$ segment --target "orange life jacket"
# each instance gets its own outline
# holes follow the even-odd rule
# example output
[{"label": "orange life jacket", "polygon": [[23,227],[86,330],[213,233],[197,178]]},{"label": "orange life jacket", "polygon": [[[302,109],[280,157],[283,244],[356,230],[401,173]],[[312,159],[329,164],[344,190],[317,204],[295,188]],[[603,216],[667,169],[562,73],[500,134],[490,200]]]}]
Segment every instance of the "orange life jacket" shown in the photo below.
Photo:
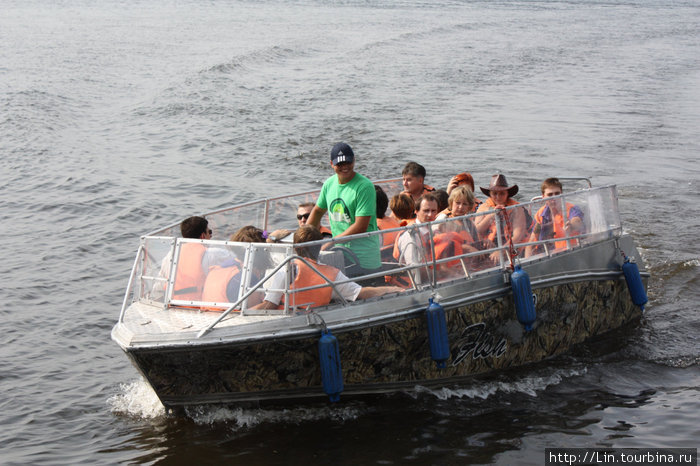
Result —
[{"label": "orange life jacket", "polygon": [[[486,236],[486,238],[495,244],[497,238],[496,223],[494,218],[494,222],[490,226]],[[479,208],[481,212],[495,209],[496,205],[492,199],[488,198]],[[519,203],[511,198],[508,198],[506,206],[511,206],[516,205]],[[508,242],[510,238],[504,233],[503,240],[504,243]],[[513,211],[508,211],[509,218]]]},{"label": "orange life jacket", "polygon": [[455,232],[461,239],[462,243],[474,243],[475,241],[472,237],[468,230],[464,229]]},{"label": "orange life jacket", "polygon": [[[333,288],[320,276],[305,263],[299,260],[295,260],[294,264],[296,267],[296,275],[293,282],[290,287],[290,307],[303,306],[317,307],[329,304],[331,300]],[[339,270],[331,266],[318,263],[307,258],[312,263],[317,270],[332,282],[336,280]],[[324,287],[308,290],[297,291],[295,290],[319,285],[328,285]],[[282,302],[279,307],[281,309],[285,308]]]},{"label": "orange life jacket", "polygon": [[[463,232],[466,236],[462,235],[461,232],[452,232],[438,233],[433,236],[434,248],[437,259],[441,259],[449,257],[458,256],[463,253],[462,244],[472,238],[467,231]],[[432,253],[427,234],[421,235],[422,245],[427,262],[432,261]],[[393,256],[397,261],[400,257],[399,238],[397,238],[394,244]],[[447,265],[452,266],[458,261],[453,261],[439,265],[441,266]],[[403,234],[411,234],[408,231]],[[464,238],[468,238],[466,241]]]},{"label": "orange life jacket", "polygon": [[[462,245],[465,241],[462,232],[446,232],[442,233],[439,233],[433,236],[436,258],[440,259],[462,255],[463,253]],[[443,263],[438,265],[439,270],[455,266],[459,264],[459,260]],[[464,232],[467,237],[471,238],[468,232]],[[429,260],[433,260],[431,255],[429,252]]]},{"label": "orange life jacket", "polygon": [[[565,238],[566,236],[564,227],[566,222],[563,218],[561,212],[555,214],[553,210],[550,207],[550,214],[552,217],[553,231],[554,233],[553,238]],[[540,208],[535,215],[535,221],[542,226],[544,221],[542,217],[547,205]],[[566,241],[558,241],[554,243],[555,249],[565,249],[567,245]],[[571,209],[575,207],[574,204],[566,203],[567,215],[567,219],[570,218]],[[533,231],[531,241],[537,241],[538,239]],[[572,246],[579,244],[576,239],[572,239],[571,242]]]},{"label": "orange life jacket", "polygon": [[[401,226],[399,222],[395,219],[391,217],[386,216],[383,218],[377,218],[377,223],[379,230],[385,230],[390,229],[397,228]],[[397,231],[392,233],[386,233],[382,235],[382,248],[393,245],[398,234],[402,232]]]},{"label": "orange life jacket", "polygon": [[[217,266],[210,267],[203,288],[201,301],[219,303],[228,303],[229,301],[227,294],[227,287],[231,279],[235,276],[241,273],[240,263],[237,262],[232,265],[227,267]],[[220,307],[202,307],[202,310],[222,311],[224,306]]]},{"label": "orange life jacket", "polygon": [[202,260],[207,248],[202,243],[185,243],[181,245],[173,291],[171,299],[197,301],[201,300],[202,291],[206,275],[202,266]]},{"label": "orange life jacket", "polygon": [[332,233],[330,229],[324,226],[320,226],[320,228],[319,229],[322,234],[323,235],[327,235],[332,236]]}]

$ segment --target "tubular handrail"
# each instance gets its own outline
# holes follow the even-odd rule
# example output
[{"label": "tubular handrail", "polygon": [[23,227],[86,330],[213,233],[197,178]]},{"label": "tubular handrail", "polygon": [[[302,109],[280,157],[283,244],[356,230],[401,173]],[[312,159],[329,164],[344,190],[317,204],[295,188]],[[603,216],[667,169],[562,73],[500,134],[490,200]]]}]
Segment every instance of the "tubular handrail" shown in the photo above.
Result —
[{"label": "tubular handrail", "polygon": [[127,302],[131,294],[136,273],[139,261],[141,259],[141,255],[144,249],[143,244],[140,244],[137,253],[128,282],[118,320],[119,323],[123,322],[124,317],[127,307]]},{"label": "tubular handrail", "polygon": [[[441,258],[436,257],[435,249],[435,236],[441,226],[451,222],[466,224],[466,222],[484,215],[493,215],[497,224],[502,226],[503,222],[495,209],[455,218],[446,218],[423,224],[416,224],[384,230],[363,233],[346,237],[326,239],[311,243],[305,243],[306,246],[347,243],[357,239],[399,232],[408,232],[412,235],[421,234],[419,228],[428,228],[429,234],[425,236],[429,242],[421,239],[421,245],[413,244],[420,252],[419,259],[420,263],[412,264],[401,264],[405,250],[401,251],[397,267],[388,270],[382,270],[346,281],[358,281],[407,272],[415,290],[419,288],[414,279],[414,271],[425,268],[430,278],[421,288],[428,286],[435,288],[438,284],[437,265],[460,259],[464,272],[464,277],[471,278],[464,259],[480,256],[484,257],[500,250],[500,264],[494,265],[504,270],[507,264],[507,253],[509,245],[503,241],[501,228],[496,228],[496,245],[482,250]],[[554,243],[566,241],[568,250],[577,245],[577,241],[593,238],[593,241],[619,233],[621,228],[617,206],[617,198],[614,186],[606,186],[563,194],[552,199],[560,198],[562,212],[566,212],[567,198],[572,197],[572,203],[582,206],[586,206],[585,210],[587,230],[571,236],[567,230],[562,237],[530,241],[531,235],[527,236],[524,241],[514,244],[515,248],[519,249],[529,246],[544,245],[549,246],[544,251],[547,256],[562,248],[553,248]],[[322,276],[316,268],[302,257],[294,254],[288,255],[292,252],[289,244],[267,244],[239,243],[216,240],[190,240],[165,236],[143,237],[132,270],[120,313],[119,322],[123,321],[130,295],[135,293],[136,280],[162,280],[153,273],[153,269],[146,270],[146,262],[152,267],[159,257],[151,258],[152,249],[146,241],[160,241],[162,251],[166,241],[172,241],[170,275],[167,281],[167,288],[162,304],[167,307],[179,256],[179,243],[194,241],[200,241],[208,245],[245,247],[250,248],[268,248],[279,251],[281,247],[287,249],[284,260],[267,276],[250,289],[232,306],[225,311],[217,322],[224,318],[240,305],[279,269],[293,259],[299,259],[307,263],[314,272]],[[534,215],[535,207],[545,205],[544,201],[539,201],[508,206],[503,210],[507,212],[514,209],[523,208]],[[493,267],[482,268],[480,264],[478,269],[472,268],[472,271],[480,272],[493,269]],[[141,290],[134,299],[147,300]],[[318,285],[303,289],[314,290],[328,285]],[[144,259],[146,249],[149,253],[149,260]],[[145,261],[143,266],[139,268],[139,260]],[[250,205],[260,201],[253,201],[243,205]],[[172,300],[172,304],[182,304],[176,300]],[[518,260],[530,259],[519,256]],[[599,189],[604,194],[595,194]],[[246,288],[242,283],[241,292]],[[287,198],[284,196],[270,200]],[[399,180],[386,180],[394,183]],[[432,256],[431,260],[427,257],[428,253]],[[334,286],[329,279],[323,278]],[[217,212],[223,212],[229,209],[223,209]],[[432,266],[432,271],[426,268]],[[290,292],[285,287],[285,293]],[[265,219],[268,214],[266,208]],[[336,284],[347,283],[343,281]],[[610,193],[604,191],[606,188]]]},{"label": "tubular handrail", "polygon": [[[235,303],[227,309],[212,323],[198,333],[197,338],[199,338],[208,332],[221,321],[237,307],[241,305],[246,299],[256,291],[282,268],[293,260],[300,260],[312,269],[312,270],[329,284],[339,297],[343,305],[347,304],[347,300],[337,291],[336,285],[346,283],[353,280],[346,280],[334,282],[323,275],[308,259],[294,253],[283,260],[283,261],[250,289]],[[314,285],[316,286],[300,288],[294,291],[305,291],[323,287],[326,285]],[[285,296],[289,296],[289,291],[286,283],[285,288]],[[285,311],[288,307],[288,300],[285,300]]]},{"label": "tubular handrail", "polygon": [[[203,217],[212,216],[257,205],[263,206],[263,229],[267,229],[269,218],[269,206],[272,202],[290,198],[305,196],[317,196],[320,192],[320,188],[311,190],[297,192],[292,194],[269,197],[257,199],[211,211],[205,213],[197,214]],[[181,221],[179,221],[142,235],[145,237],[160,236],[161,233],[171,229],[179,227]],[[373,184],[387,184],[401,182],[401,178],[390,178],[373,181]]]}]

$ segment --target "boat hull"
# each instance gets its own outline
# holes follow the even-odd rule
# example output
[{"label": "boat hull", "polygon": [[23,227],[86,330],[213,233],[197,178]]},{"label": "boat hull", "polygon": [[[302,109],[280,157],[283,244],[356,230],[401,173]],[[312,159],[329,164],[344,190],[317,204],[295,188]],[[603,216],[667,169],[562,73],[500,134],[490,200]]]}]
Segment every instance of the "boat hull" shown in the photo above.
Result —
[{"label": "boat hull", "polygon": [[[451,356],[445,368],[439,369],[431,359],[425,313],[421,311],[407,313],[399,319],[374,325],[332,331],[338,339],[345,388],[342,395],[353,395],[388,392],[417,385],[430,386],[441,385],[469,376],[508,369],[543,360],[567,351],[576,345],[639,319],[643,312],[632,303],[624,278],[621,274],[604,278],[586,279],[535,287],[537,318],[533,329],[527,332],[517,319],[513,299],[506,285],[492,298],[464,305],[445,306]],[[193,346],[139,348],[125,349],[135,365],[152,386],[165,406],[170,407],[195,404],[314,398],[324,398],[318,354],[318,335],[295,338],[270,338],[252,342],[233,342]]]}]

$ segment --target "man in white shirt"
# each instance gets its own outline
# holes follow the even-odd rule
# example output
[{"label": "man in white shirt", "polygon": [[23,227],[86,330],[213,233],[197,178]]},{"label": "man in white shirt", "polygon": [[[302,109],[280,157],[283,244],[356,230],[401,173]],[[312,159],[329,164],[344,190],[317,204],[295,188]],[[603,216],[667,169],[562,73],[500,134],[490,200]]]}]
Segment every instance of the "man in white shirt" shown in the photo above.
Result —
[{"label": "man in white shirt", "polygon": [[[398,246],[400,263],[408,265],[417,265],[426,262],[423,244],[430,244],[423,238],[429,236],[428,227],[419,227],[416,229],[408,230],[401,234],[398,239]],[[438,213],[438,198],[432,193],[427,193],[419,198],[415,209],[416,217],[415,224],[427,223],[435,220]]]}]

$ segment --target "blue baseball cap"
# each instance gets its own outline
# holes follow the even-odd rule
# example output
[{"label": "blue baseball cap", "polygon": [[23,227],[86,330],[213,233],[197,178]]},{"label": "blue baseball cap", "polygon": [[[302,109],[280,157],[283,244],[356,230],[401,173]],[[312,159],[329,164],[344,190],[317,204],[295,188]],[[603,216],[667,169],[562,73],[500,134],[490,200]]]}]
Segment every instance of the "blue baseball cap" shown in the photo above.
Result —
[{"label": "blue baseball cap", "polygon": [[354,162],[354,152],[348,144],[342,142],[334,145],[331,151],[331,161],[333,165],[345,162],[350,163]]}]

